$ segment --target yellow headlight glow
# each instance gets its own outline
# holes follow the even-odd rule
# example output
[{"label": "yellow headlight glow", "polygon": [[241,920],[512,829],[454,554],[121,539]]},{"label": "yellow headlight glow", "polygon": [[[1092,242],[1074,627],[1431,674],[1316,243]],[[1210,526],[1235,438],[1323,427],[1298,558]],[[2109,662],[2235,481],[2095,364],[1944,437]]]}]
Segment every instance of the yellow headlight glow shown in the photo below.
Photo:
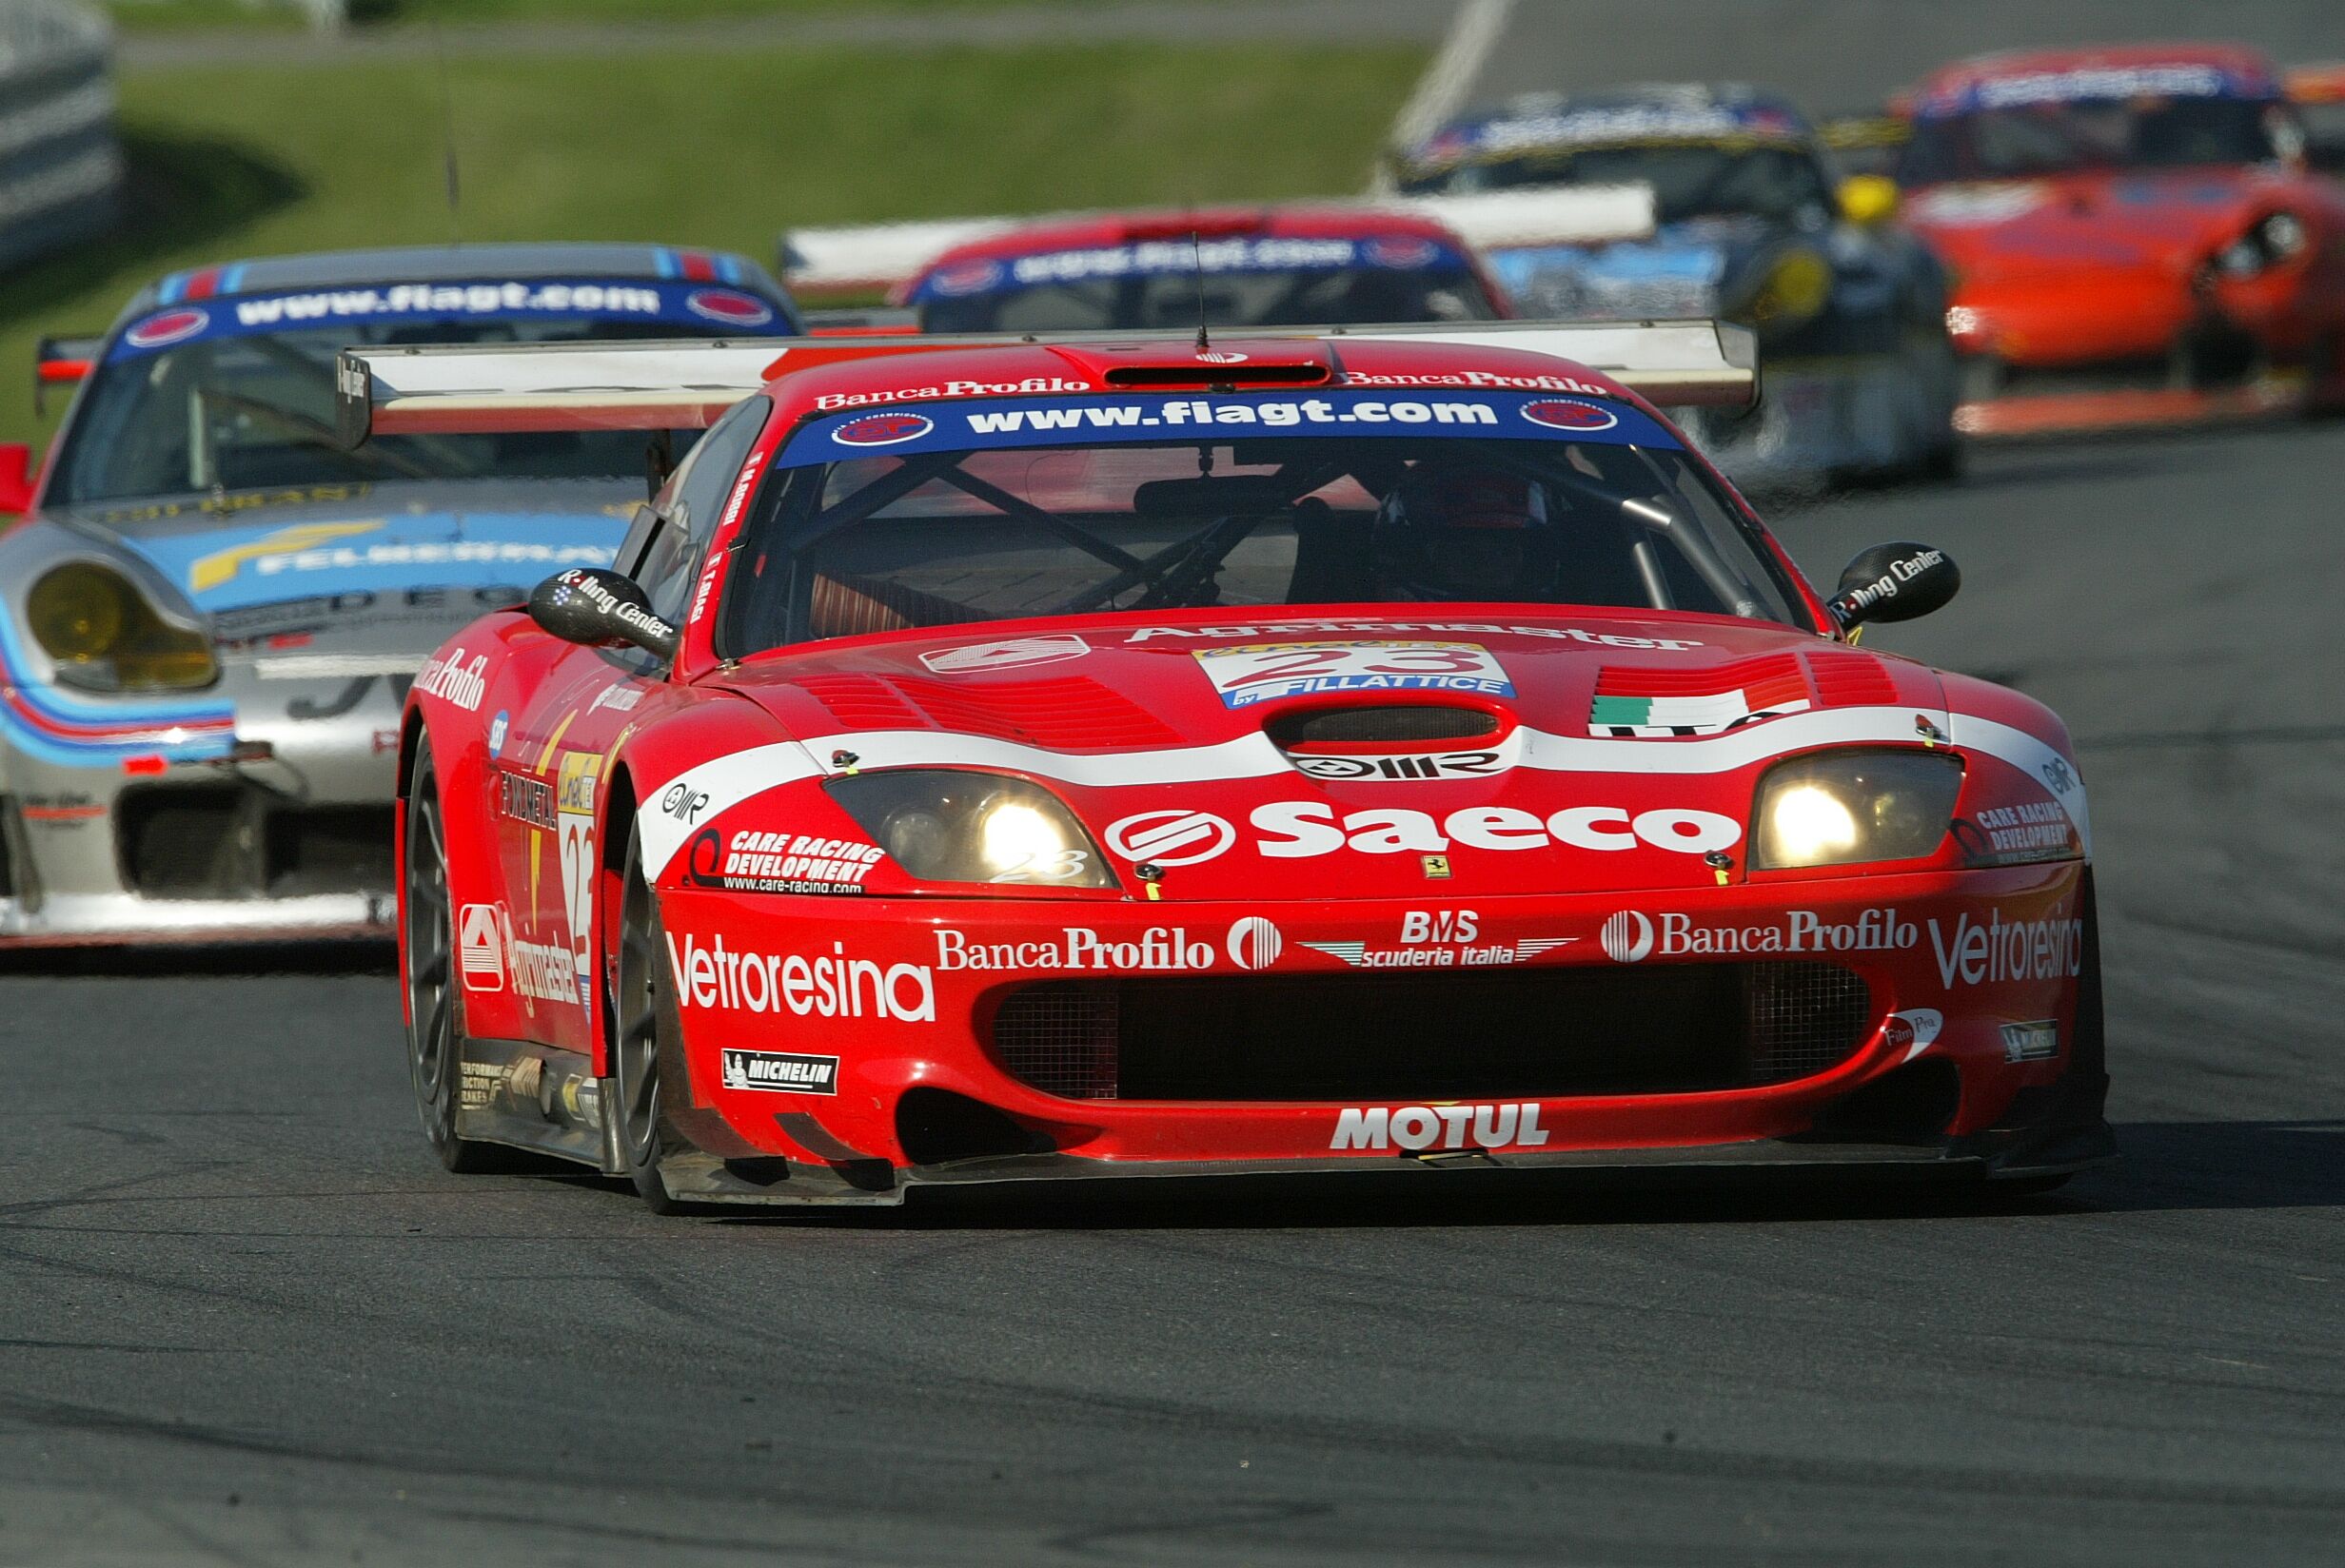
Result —
[{"label": "yellow headlight glow", "polygon": [[1056,880],[1045,869],[1063,862],[1070,846],[1057,822],[1035,807],[1015,801],[1000,801],[985,810],[979,831],[979,857],[996,878],[1015,876],[1043,881]]},{"label": "yellow headlight glow", "polygon": [[1800,785],[1777,794],[1770,805],[1766,829],[1786,864],[1814,864],[1839,858],[1858,846],[1858,826],[1849,809],[1826,791],[1812,785]]},{"label": "yellow headlight glow", "polygon": [[1852,748],[1795,757],[1775,765],[1761,781],[1754,804],[1753,869],[1776,870],[1917,859],[1933,853],[1947,836],[1965,772],[1960,756],[1941,749],[1865,750]]}]

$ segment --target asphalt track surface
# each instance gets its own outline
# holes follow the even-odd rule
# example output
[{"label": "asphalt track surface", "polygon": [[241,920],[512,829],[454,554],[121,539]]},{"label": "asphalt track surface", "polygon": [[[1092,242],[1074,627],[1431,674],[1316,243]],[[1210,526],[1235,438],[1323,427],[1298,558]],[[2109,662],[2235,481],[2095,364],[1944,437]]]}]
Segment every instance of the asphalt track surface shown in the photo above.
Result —
[{"label": "asphalt track surface", "polygon": [[[1459,1172],[1369,1195],[1348,1186],[971,1203],[871,1217],[657,1221],[621,1188],[578,1175],[444,1176],[413,1126],[393,982],[381,962],[319,951],[276,973],[147,962],[0,967],[0,1562],[830,1562],[2335,1563],[2345,1547],[2345,425],[2067,444],[1984,454],[1963,485],[1859,496],[1777,517],[1802,562],[1825,581],[1861,544],[1906,537],[1947,547],[1967,576],[1950,609],[1875,642],[2012,682],[2053,702],[2080,738],[2100,864],[2119,1165],[2050,1198],[1980,1203],[1815,1183],[1782,1188],[1575,1181],[1497,1190]],[[1556,39],[1528,33],[1496,53],[1492,78]],[[1752,55],[1786,10],[1748,7]],[[1902,71],[1856,38],[1842,66]]]},{"label": "asphalt track surface", "polygon": [[1949,548],[1967,574],[1955,605],[1882,642],[2010,680],[2055,702],[2081,738],[2101,858],[2120,1165],[2051,1198],[1981,1204],[1827,1186],[1667,1189],[1585,1181],[1494,1191],[1461,1172],[1367,1196],[1345,1187],[979,1204],[843,1219],[655,1220],[624,1190],[582,1176],[444,1176],[413,1126],[393,981],[327,952],[288,972],[231,975],[148,963],[0,973],[9,1088],[0,1152],[0,1562],[476,1560],[1182,1562],[1489,1560],[1614,1563],[2335,1560],[2345,1534],[2345,713],[2335,625],[2343,426],[2001,452],[1959,488],[1860,497],[1785,519],[1791,545],[1823,578],[1863,541],[1912,537]]},{"label": "asphalt track surface", "polygon": [[2132,40],[2219,39],[2249,43],[2287,65],[2345,60],[2345,10],[2331,0],[1670,0],[1665,8],[1647,0],[1515,0],[1508,29],[1469,95],[1472,102],[1491,102],[1519,92],[1573,89],[1631,81],[1747,81],[1774,87],[1819,114],[1864,111],[1941,64],[1972,54],[2004,49],[2065,47]]}]

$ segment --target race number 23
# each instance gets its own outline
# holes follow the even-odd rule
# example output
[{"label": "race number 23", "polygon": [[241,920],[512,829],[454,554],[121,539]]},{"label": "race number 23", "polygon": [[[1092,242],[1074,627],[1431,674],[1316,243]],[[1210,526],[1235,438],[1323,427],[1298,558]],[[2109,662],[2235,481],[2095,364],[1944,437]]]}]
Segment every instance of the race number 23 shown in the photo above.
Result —
[{"label": "race number 23", "polygon": [[1338,640],[1246,645],[1196,651],[1194,655],[1225,704],[1233,709],[1278,697],[1345,692],[1438,691],[1510,697],[1515,692],[1499,661],[1483,646],[1465,642]]}]

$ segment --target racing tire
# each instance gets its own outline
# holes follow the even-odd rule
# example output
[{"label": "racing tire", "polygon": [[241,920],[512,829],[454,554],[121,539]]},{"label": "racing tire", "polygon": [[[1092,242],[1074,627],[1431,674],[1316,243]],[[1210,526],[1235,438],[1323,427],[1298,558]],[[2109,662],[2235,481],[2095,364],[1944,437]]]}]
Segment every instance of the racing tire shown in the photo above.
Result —
[{"label": "racing tire", "polygon": [[602,965],[607,986],[609,1110],[620,1168],[653,1212],[663,1215],[689,1212],[696,1206],[676,1199],[668,1191],[659,1170],[662,1160],[688,1147],[665,1115],[682,1072],[680,1018],[666,963],[658,903],[641,868],[640,838],[631,827],[619,890],[621,908],[615,932],[616,949]]},{"label": "racing tire", "polygon": [[406,799],[402,980],[406,991],[408,1063],[422,1129],[443,1166],[452,1173],[476,1173],[499,1167],[502,1153],[492,1146],[461,1137],[457,1130],[463,1069],[463,998],[454,971],[455,955],[444,837],[429,739],[420,741]]}]

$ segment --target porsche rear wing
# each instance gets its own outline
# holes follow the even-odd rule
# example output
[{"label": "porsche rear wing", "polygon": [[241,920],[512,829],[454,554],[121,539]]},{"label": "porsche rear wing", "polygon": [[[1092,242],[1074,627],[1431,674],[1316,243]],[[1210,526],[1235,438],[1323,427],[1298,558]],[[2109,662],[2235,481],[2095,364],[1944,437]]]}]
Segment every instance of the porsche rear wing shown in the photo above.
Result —
[{"label": "porsche rear wing", "polygon": [[[796,371],[854,360],[993,345],[1162,343],[1161,333],[1085,332],[1036,337],[1015,334],[908,337],[770,339],[753,343],[674,341],[345,349],[336,363],[338,434],[352,448],[373,436],[573,429],[702,428],[766,382]],[[1607,374],[1659,405],[1746,405],[1757,396],[1756,339],[1747,328],[1706,320],[1627,323],[1506,322],[1291,328],[1244,334],[1245,340],[1328,343],[1397,339],[1545,354]]]},{"label": "porsche rear wing", "polygon": [[[1312,211],[1351,208],[1366,218],[1389,213],[1431,219],[1480,249],[1597,243],[1645,238],[1655,229],[1654,197],[1649,185],[1630,185],[1431,196],[1381,195],[1367,201],[1308,204]],[[1135,214],[1065,212],[1019,217],[990,217],[783,230],[778,244],[779,271],[793,293],[802,299],[834,298],[884,291],[909,282],[948,250],[1036,224]],[[1147,213],[1151,232],[1164,229],[1177,215]]]}]

